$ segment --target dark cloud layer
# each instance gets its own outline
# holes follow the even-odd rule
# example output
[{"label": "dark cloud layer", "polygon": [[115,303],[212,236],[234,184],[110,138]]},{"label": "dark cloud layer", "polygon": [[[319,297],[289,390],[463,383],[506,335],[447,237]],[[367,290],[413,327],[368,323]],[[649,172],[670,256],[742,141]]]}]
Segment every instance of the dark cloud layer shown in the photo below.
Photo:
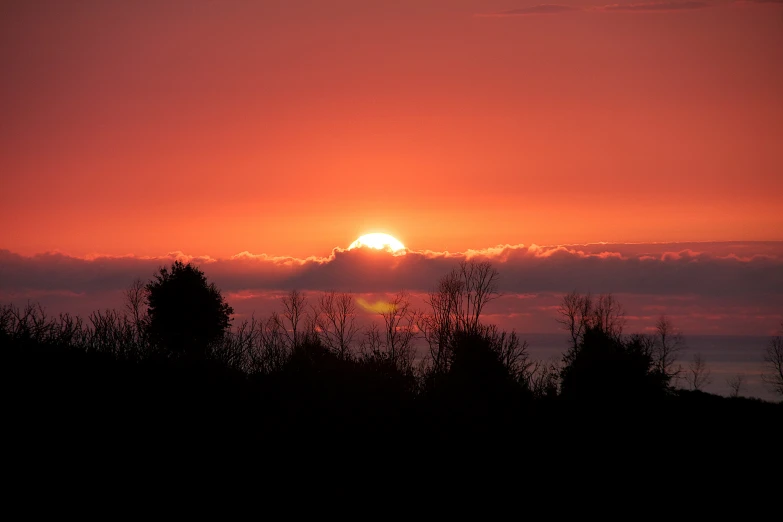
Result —
[{"label": "dark cloud layer", "polygon": [[399,255],[365,249],[345,250],[335,249],[329,257],[303,260],[242,253],[229,259],[193,258],[174,253],[159,258],[113,257],[77,258],[54,252],[26,257],[7,251],[0,251],[0,293],[25,295],[37,292],[71,292],[77,294],[124,289],[134,278],[149,279],[157,269],[179,258],[194,260],[223,291],[236,292],[249,289],[280,290],[295,288],[306,290],[338,289],[359,292],[386,292],[399,290],[426,291],[433,288],[438,279],[464,259],[490,260],[499,270],[501,291],[510,293],[566,292],[572,290],[634,294],[751,298],[770,305],[783,306],[783,242],[760,243],[698,243],[688,244],[594,245],[547,247],[511,245],[461,253],[414,251]]}]

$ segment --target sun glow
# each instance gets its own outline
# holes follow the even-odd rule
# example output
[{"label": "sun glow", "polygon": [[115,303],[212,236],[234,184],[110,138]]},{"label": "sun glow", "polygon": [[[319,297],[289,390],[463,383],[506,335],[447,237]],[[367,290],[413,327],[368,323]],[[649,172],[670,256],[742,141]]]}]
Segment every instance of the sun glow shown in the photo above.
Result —
[{"label": "sun glow", "polygon": [[380,250],[387,250],[396,253],[400,251],[403,251],[407,248],[398,240],[390,235],[382,233],[373,233],[369,234],[363,235],[353,242],[348,248],[348,250],[361,247],[368,247]]}]

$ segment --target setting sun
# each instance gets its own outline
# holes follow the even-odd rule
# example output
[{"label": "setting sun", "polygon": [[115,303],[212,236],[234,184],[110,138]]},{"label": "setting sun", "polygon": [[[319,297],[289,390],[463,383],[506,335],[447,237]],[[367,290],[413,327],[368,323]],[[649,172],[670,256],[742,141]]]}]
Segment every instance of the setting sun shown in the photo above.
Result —
[{"label": "setting sun", "polygon": [[382,233],[373,233],[369,234],[363,235],[353,242],[348,248],[350,250],[364,246],[380,250],[388,250],[394,253],[404,250],[406,247],[397,239],[390,235]]}]

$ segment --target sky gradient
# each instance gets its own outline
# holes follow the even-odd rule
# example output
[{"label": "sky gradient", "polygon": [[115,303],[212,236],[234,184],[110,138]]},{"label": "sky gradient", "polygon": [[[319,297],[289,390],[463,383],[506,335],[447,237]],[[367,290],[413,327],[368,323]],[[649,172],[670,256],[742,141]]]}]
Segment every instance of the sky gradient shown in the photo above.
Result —
[{"label": "sky gradient", "polygon": [[526,2],[447,0],[382,2],[350,1],[89,1],[63,2],[33,0],[0,5],[0,109],[2,113],[0,217],[0,246],[27,256],[56,249],[73,255],[110,254],[162,255],[172,250],[223,258],[245,251],[294,256],[325,255],[368,231],[389,232],[415,249],[462,250],[499,244],[783,240],[783,175],[783,5],[779,2],[675,2],[613,5],[579,2],[541,8]]},{"label": "sky gradient", "polygon": [[[501,271],[504,296],[491,311],[493,321],[525,331],[554,332],[553,309],[562,293],[573,290],[617,293],[628,310],[630,329],[645,330],[661,312],[672,315],[682,330],[699,333],[772,335],[780,322],[783,297],[783,2],[714,2],[688,1],[607,3],[578,1],[544,4],[506,0],[171,1],[33,1],[0,3],[0,302],[39,300],[55,311],[87,312],[98,307],[120,305],[119,294],[135,276],[148,279],[156,268],[178,258],[195,259],[241,315],[268,310],[285,289],[346,289],[370,299],[403,287],[421,296],[461,258],[491,259]],[[390,232],[411,250],[403,257],[342,250],[367,232]]]}]

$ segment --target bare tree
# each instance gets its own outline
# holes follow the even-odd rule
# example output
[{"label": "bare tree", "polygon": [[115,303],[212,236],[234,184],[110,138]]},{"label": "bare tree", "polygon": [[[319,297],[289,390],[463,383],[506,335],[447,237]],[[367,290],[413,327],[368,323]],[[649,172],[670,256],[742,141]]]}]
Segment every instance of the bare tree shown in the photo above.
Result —
[{"label": "bare tree", "polygon": [[599,329],[609,336],[616,338],[621,337],[625,322],[625,313],[620,304],[611,293],[601,294],[595,299],[589,293],[583,295],[574,291],[564,296],[557,310],[559,316],[557,320],[570,335],[570,347],[573,353],[577,352],[587,330],[593,328]]},{"label": "bare tree", "polygon": [[730,396],[734,398],[738,397],[740,393],[741,388],[745,380],[744,374],[737,373],[734,377],[726,379],[726,381],[729,386],[731,390]]},{"label": "bare tree", "polygon": [[453,270],[439,280],[437,289],[429,294],[427,301],[430,307],[430,313],[421,317],[419,327],[428,345],[433,366],[432,370],[437,373],[441,373],[447,370],[450,359],[450,351],[454,335],[457,331],[458,317],[458,312],[463,293],[464,285],[456,270]]},{"label": "bare tree", "polygon": [[388,308],[381,313],[385,326],[385,343],[387,352],[393,361],[412,362],[413,352],[413,342],[417,333],[417,326],[418,312],[412,309],[408,294],[400,291],[389,304]]},{"label": "bare tree", "polygon": [[693,358],[689,364],[686,380],[689,384],[692,390],[700,391],[703,387],[711,382],[710,375],[711,373],[707,366],[706,362],[699,352],[693,355]]},{"label": "bare tree", "polygon": [[615,299],[611,293],[599,295],[593,308],[593,321],[591,326],[599,329],[608,335],[616,339],[621,337],[625,323],[625,313],[619,302]]},{"label": "bare tree", "polygon": [[377,324],[373,323],[365,329],[363,337],[360,343],[360,351],[363,357],[367,358],[371,358],[375,357],[380,358],[385,356],[384,344],[381,331]]},{"label": "bare tree", "polygon": [[762,375],[762,379],[766,383],[778,394],[783,395],[783,321],[781,321],[781,334],[771,338],[764,353],[763,359],[764,363],[765,371]]},{"label": "bare tree", "polygon": [[83,346],[86,350],[109,353],[120,359],[130,360],[139,359],[147,347],[139,335],[136,327],[128,316],[116,310],[108,310],[102,311],[98,310],[90,314],[88,318],[90,327],[85,330],[85,334],[82,340]]},{"label": "bare tree", "polygon": [[479,262],[474,260],[466,261],[461,261],[457,270],[458,277],[462,282],[462,292],[458,305],[458,321],[460,329],[467,333],[478,333],[480,325],[480,315],[487,303],[499,297],[497,282],[500,273],[487,261]]},{"label": "bare tree", "polygon": [[451,346],[457,333],[478,334],[481,329],[481,315],[486,305],[500,296],[497,285],[499,274],[488,261],[479,262],[472,260],[460,262],[458,266],[439,280],[436,290],[430,293],[427,299],[430,310],[428,314],[420,316],[418,326],[429,346],[434,372],[444,372],[448,367],[451,355]]},{"label": "bare tree", "polygon": [[129,316],[139,336],[143,333],[146,322],[146,312],[143,307],[147,301],[148,290],[145,283],[137,277],[124,292],[124,304],[127,316]]},{"label": "bare tree", "polygon": [[560,362],[558,358],[554,358],[549,361],[534,361],[527,373],[527,386],[535,398],[541,398],[549,396],[553,396],[557,394],[560,372],[561,374]]},{"label": "bare tree", "polygon": [[259,334],[259,343],[252,356],[253,366],[259,371],[263,373],[272,373],[282,370],[290,355],[289,337],[283,326],[283,321],[277,313],[274,311],[260,329]]},{"label": "bare tree", "polygon": [[298,290],[292,290],[280,299],[283,305],[283,312],[281,316],[275,316],[279,322],[288,344],[289,349],[293,351],[301,346],[306,335],[307,311],[306,313],[307,299],[306,295]]},{"label": "bare tree", "polygon": [[670,319],[666,315],[661,315],[656,324],[656,337],[652,352],[656,369],[669,380],[674,379],[678,379],[683,370],[681,365],[677,364],[678,355],[685,347],[685,340],[681,333],[674,328]]},{"label": "bare tree", "polygon": [[564,296],[557,310],[559,317],[557,320],[569,333],[571,338],[571,348],[576,351],[582,339],[584,332],[587,327],[588,318],[591,314],[592,304],[592,300],[590,294],[583,295],[574,291]]},{"label": "bare tree", "polygon": [[512,330],[510,333],[504,331],[500,331],[493,325],[486,328],[488,337],[491,339],[493,349],[498,355],[500,361],[515,381],[519,382],[523,382],[527,380],[527,376],[534,364],[530,359],[528,348],[528,341],[520,339],[516,332]]},{"label": "bare tree", "polygon": [[360,348],[364,358],[373,358],[390,362],[402,372],[413,372],[414,342],[418,334],[419,313],[412,308],[408,294],[402,290],[389,302],[387,308],[380,313],[383,320],[383,329],[374,324],[366,330]]},{"label": "bare tree", "polygon": [[320,344],[322,340],[322,337],[319,332],[318,321],[320,317],[320,313],[317,306],[310,306],[310,312],[305,312],[305,313],[302,319],[302,327],[300,330],[300,345],[311,343]]},{"label": "bare tree", "polygon": [[218,359],[231,366],[242,370],[250,374],[270,374],[281,370],[290,357],[288,336],[284,333],[283,322],[276,312],[264,321],[258,319],[254,316],[241,322],[231,333],[215,355]]},{"label": "bare tree", "polygon": [[636,333],[629,335],[628,340],[629,344],[641,350],[641,352],[653,359],[656,347],[657,338],[648,334],[640,334]]},{"label": "bare tree", "polygon": [[356,305],[350,293],[338,293],[333,290],[321,295],[316,316],[316,324],[324,344],[328,349],[342,358],[350,357],[352,344],[359,329],[356,323]]}]

